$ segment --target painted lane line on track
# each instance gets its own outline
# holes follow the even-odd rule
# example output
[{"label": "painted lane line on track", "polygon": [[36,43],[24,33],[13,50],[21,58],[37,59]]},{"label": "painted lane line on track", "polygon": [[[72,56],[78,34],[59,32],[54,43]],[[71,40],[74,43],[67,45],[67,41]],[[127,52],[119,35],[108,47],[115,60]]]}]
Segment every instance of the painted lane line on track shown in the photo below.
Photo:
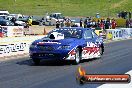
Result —
[{"label": "painted lane line on track", "polygon": [[[129,82],[131,83],[125,84],[104,84],[96,88],[132,88],[132,81]],[[125,74],[130,74],[131,78],[132,76],[132,70],[129,71]]]}]

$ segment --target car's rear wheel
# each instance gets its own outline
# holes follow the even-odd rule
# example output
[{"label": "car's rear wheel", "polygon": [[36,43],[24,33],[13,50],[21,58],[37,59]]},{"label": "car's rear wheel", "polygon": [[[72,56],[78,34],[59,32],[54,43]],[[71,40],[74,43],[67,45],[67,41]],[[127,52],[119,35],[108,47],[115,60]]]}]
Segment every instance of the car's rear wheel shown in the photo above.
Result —
[{"label": "car's rear wheel", "polygon": [[80,63],[81,59],[81,53],[78,47],[76,50],[75,59],[73,63],[74,64],[76,65]]},{"label": "car's rear wheel", "polygon": [[40,63],[40,59],[34,59],[33,57],[33,61],[35,65],[39,65]]},{"label": "car's rear wheel", "polygon": [[103,55],[103,48],[101,47],[100,46],[99,51],[100,55]]}]

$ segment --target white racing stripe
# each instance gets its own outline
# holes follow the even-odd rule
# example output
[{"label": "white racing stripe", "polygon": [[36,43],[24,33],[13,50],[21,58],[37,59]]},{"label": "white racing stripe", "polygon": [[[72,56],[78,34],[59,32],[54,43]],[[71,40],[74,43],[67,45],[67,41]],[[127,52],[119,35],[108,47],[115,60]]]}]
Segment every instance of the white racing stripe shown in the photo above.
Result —
[{"label": "white racing stripe", "polygon": [[[129,82],[131,83],[126,84],[128,83],[124,84],[104,84],[96,88],[132,88],[132,81]],[[124,74],[129,74],[132,78],[132,70],[131,70],[128,72]]]}]

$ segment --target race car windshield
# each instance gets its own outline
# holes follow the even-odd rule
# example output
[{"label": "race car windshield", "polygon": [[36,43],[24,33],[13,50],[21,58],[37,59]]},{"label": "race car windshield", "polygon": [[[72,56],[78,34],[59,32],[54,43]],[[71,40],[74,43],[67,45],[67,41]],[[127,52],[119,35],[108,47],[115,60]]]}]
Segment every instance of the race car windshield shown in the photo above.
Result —
[{"label": "race car windshield", "polygon": [[64,38],[79,38],[77,39],[82,38],[82,31],[80,30],[54,30],[48,33],[48,37],[49,36],[54,32],[55,32],[59,33],[64,34]]}]

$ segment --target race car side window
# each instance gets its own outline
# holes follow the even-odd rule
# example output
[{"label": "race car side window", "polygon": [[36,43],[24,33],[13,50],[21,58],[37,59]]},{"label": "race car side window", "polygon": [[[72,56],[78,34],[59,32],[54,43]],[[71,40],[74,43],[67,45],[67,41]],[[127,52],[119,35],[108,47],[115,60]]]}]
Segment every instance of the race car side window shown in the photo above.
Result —
[{"label": "race car side window", "polygon": [[87,39],[92,38],[92,34],[91,30],[86,30],[84,33],[84,39]]}]

